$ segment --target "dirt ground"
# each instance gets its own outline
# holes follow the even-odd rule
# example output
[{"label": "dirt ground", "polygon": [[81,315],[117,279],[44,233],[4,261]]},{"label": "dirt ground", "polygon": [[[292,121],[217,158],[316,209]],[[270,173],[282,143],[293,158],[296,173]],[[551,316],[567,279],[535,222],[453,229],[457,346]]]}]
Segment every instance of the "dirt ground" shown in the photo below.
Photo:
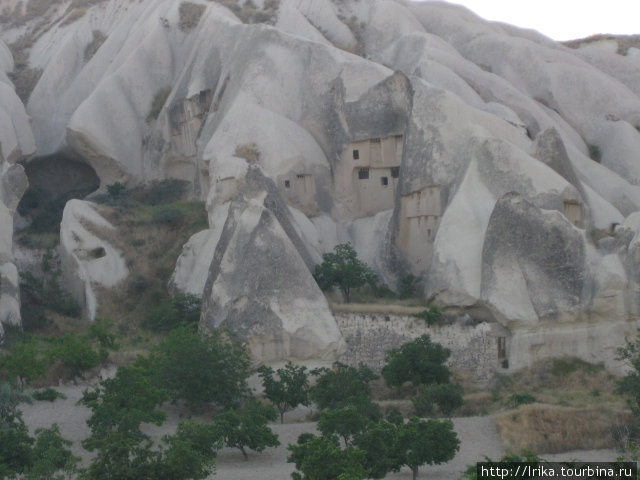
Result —
[{"label": "dirt ground", "polygon": [[[315,423],[306,421],[310,409],[303,408],[287,414],[284,425],[274,424],[272,429],[279,435],[281,446],[275,449],[268,449],[262,454],[250,452],[248,461],[244,461],[241,452],[236,449],[225,449],[218,453],[216,473],[208,478],[220,480],[289,480],[294,466],[286,462],[287,452],[286,448],[287,444],[296,442],[298,435],[304,432],[315,432]],[[452,419],[461,442],[460,450],[452,461],[444,465],[426,466],[420,469],[420,478],[427,478],[433,480],[454,480],[459,479],[466,466],[487,457],[498,459],[504,451],[491,416],[458,418]],[[55,388],[68,398],[52,402],[35,402],[22,408],[25,421],[31,430],[41,427],[47,427],[54,423],[58,424],[64,437],[74,441],[73,451],[86,462],[89,458],[87,452],[82,449],[80,441],[88,435],[89,431],[85,423],[90,413],[86,407],[76,405],[87,385],[66,385]],[[555,455],[542,455],[548,460],[610,461],[616,459],[617,453],[611,450],[569,452]],[[178,410],[173,408],[166,408],[168,419],[162,427],[146,429],[155,439],[174,431],[176,426],[182,419]],[[405,467],[401,472],[389,474],[386,479],[411,479],[411,471]]]}]

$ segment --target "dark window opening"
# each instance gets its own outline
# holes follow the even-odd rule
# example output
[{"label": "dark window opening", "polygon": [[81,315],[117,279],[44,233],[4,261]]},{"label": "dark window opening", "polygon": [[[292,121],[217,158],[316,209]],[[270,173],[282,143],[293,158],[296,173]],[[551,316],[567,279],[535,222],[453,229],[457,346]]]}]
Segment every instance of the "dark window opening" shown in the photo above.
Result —
[{"label": "dark window opening", "polygon": [[304,176],[304,174],[299,174],[295,176],[299,179],[304,179],[305,174]]},{"label": "dark window opening", "polygon": [[353,151],[353,158],[354,160],[358,160],[359,158],[359,150],[355,149]]},{"label": "dark window opening", "polygon": [[381,185],[384,186],[388,186],[388,177],[381,177]]},{"label": "dark window opening", "polygon": [[506,357],[506,338],[504,337],[498,337],[497,339],[498,353],[498,358],[499,360],[507,358]]},{"label": "dark window opening", "polygon": [[367,168],[363,168],[358,170],[358,178],[362,180],[363,179],[369,179],[369,169]]},{"label": "dark window opening", "polygon": [[391,177],[394,178],[398,178],[399,176],[400,167],[392,167],[391,170]]},{"label": "dark window opening", "polygon": [[379,138],[372,138],[371,141],[371,143],[380,143],[381,141],[381,139]]},{"label": "dark window opening", "polygon": [[285,188],[290,188],[290,182],[289,180],[285,180],[284,184]]},{"label": "dark window opening", "polygon": [[104,248],[102,247],[98,247],[88,252],[89,253],[89,257],[93,259],[98,259],[103,257],[106,256],[106,252]]}]

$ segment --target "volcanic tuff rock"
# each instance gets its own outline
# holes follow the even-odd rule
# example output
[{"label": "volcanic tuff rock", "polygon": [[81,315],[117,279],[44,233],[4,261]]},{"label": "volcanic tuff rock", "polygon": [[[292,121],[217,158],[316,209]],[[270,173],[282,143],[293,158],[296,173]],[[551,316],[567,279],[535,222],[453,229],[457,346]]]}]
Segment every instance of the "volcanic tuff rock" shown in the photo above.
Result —
[{"label": "volcanic tuff rock", "polygon": [[[613,346],[633,331],[640,304],[636,213],[640,208],[640,55],[620,55],[612,45],[568,48],[537,33],[483,20],[464,8],[442,2],[294,0],[256,3],[259,15],[238,5],[234,13],[220,3],[191,0],[205,8],[201,16],[185,21],[175,0],[103,0],[90,7],[83,17],[70,19],[69,0],[53,2],[46,26],[27,19],[15,25],[4,25],[0,37],[13,44],[23,35],[28,67],[43,71],[25,106],[34,131],[4,72],[14,68],[8,49],[0,42],[0,86],[10,93],[0,95],[0,138],[2,142],[2,196],[0,252],[10,252],[11,212],[25,185],[17,161],[37,150],[37,161],[63,154],[86,163],[98,174],[102,189],[118,180],[130,185],[170,177],[190,181],[193,196],[206,200],[210,227],[191,238],[177,262],[170,289],[204,294],[203,326],[229,326],[247,340],[258,359],[336,355],[343,343],[324,299],[309,274],[315,263],[337,243],[349,241],[391,287],[409,273],[419,277],[426,297],[443,305],[463,306],[480,319],[508,326],[505,349],[512,368],[539,358],[571,352],[588,360],[613,360]],[[86,286],[98,279],[83,276],[83,262],[69,262],[69,278],[83,278]],[[16,295],[0,297],[0,313],[16,308]],[[66,216],[89,207],[76,202],[67,207]],[[80,244],[66,242],[70,260]],[[242,23],[260,17],[265,23]]]},{"label": "volcanic tuff rock", "polygon": [[34,140],[24,107],[16,94],[7,74],[13,70],[13,58],[6,44],[0,40],[0,340],[3,336],[3,324],[20,325],[19,283],[18,272],[13,260],[12,248],[13,218],[19,201],[27,187],[27,181],[23,167],[15,162],[34,152]]}]

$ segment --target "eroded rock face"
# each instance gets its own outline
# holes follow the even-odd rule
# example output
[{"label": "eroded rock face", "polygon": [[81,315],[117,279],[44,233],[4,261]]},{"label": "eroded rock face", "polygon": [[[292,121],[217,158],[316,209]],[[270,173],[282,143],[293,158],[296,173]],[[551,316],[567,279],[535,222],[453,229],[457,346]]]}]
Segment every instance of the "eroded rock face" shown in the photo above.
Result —
[{"label": "eroded rock face", "polygon": [[557,212],[541,210],[518,194],[509,193],[498,201],[489,220],[482,255],[483,260],[482,271],[481,297],[505,322],[524,325],[556,320],[563,316],[577,313],[585,304],[584,293],[587,274],[586,267],[585,238],[582,233]]},{"label": "eroded rock face", "polygon": [[227,218],[215,251],[204,290],[202,322],[203,328],[227,328],[248,344],[249,349],[255,360],[266,362],[275,360],[316,358],[329,359],[337,358],[344,348],[343,340],[322,293],[313,279],[309,270],[310,256],[292,225],[292,219],[287,207],[277,193],[273,184],[257,167],[249,168],[244,184],[230,203]]},{"label": "eroded rock face", "polygon": [[91,202],[79,200],[70,200],[65,207],[60,231],[61,245],[60,252],[64,285],[83,309],[83,316],[91,321],[95,319],[97,308],[97,301],[93,286],[98,285],[108,288],[114,286],[127,277],[128,271],[123,257],[103,236],[100,232],[112,232],[117,235],[114,227],[98,213]]},{"label": "eroded rock face", "polygon": [[[203,327],[229,326],[250,344],[257,359],[277,359],[335,355],[342,344],[324,300],[308,272],[337,243],[350,241],[391,287],[406,274],[418,276],[426,297],[443,305],[469,308],[510,328],[512,366],[570,351],[585,354],[584,344],[595,345],[602,358],[611,358],[610,345],[596,340],[602,321],[620,322],[614,335],[625,333],[624,322],[639,312],[635,214],[640,208],[640,173],[636,156],[640,147],[640,100],[636,58],[617,55],[612,51],[570,50],[536,33],[483,20],[464,8],[440,2],[286,0],[267,13],[269,24],[247,24],[220,3],[195,0],[206,8],[195,26],[181,29],[180,3],[172,0],[104,0],[72,24],[54,23],[37,38],[29,56],[30,66],[44,71],[28,101],[40,157],[72,151],[95,171],[102,188],[116,181],[133,184],[167,177],[190,181],[193,195],[207,201],[209,228],[189,239],[170,282],[170,289],[204,295]],[[15,160],[34,151],[23,105],[0,92],[0,138],[3,161],[0,214],[4,227],[24,184]],[[95,260],[82,259],[72,252],[100,242],[83,232],[66,240],[70,271],[81,272]],[[574,344],[564,322],[594,322]],[[0,42],[0,89],[13,62]],[[78,297],[89,298],[84,288],[96,279],[76,274]],[[0,230],[0,248],[10,249],[10,236]],[[75,205],[73,216],[94,216]],[[116,267],[107,277],[120,278]]]},{"label": "eroded rock face", "polygon": [[14,263],[12,251],[13,238],[13,218],[18,204],[28,185],[27,179],[22,166],[15,163],[34,152],[34,141],[28,119],[23,106],[7,76],[13,69],[13,59],[6,45],[0,39],[0,342],[3,336],[3,325],[21,325],[18,271]]}]

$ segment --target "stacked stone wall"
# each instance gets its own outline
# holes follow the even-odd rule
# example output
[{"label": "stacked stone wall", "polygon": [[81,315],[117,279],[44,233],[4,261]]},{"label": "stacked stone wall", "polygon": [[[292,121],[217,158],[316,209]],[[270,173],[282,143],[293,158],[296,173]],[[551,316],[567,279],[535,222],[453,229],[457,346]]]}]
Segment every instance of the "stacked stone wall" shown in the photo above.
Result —
[{"label": "stacked stone wall", "polygon": [[468,325],[461,321],[457,321],[450,324],[429,326],[421,319],[409,316],[374,313],[335,313],[334,315],[347,345],[347,352],[340,358],[341,362],[351,365],[365,364],[379,373],[384,365],[386,352],[428,333],[432,340],[451,350],[451,355],[448,363],[450,367],[466,375],[479,384],[486,384],[501,365],[498,359],[497,338],[491,323],[482,323],[475,325]]}]

